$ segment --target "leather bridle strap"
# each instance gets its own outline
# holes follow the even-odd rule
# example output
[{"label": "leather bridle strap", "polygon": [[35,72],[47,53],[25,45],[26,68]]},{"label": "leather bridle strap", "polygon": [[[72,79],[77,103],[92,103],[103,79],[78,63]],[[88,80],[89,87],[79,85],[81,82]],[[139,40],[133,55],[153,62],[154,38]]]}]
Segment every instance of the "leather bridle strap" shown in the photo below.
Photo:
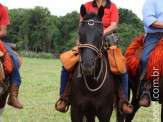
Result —
[{"label": "leather bridle strap", "polygon": [[103,48],[100,49],[100,50],[96,47],[93,45],[89,44],[85,44],[77,43],[78,48],[88,48],[94,50],[98,55],[100,58],[102,55],[101,49]]},{"label": "leather bridle strap", "polygon": [[98,24],[103,24],[103,22],[101,21],[96,21],[91,19],[89,20],[81,20],[80,23],[88,23],[88,25],[93,26],[91,25]]}]

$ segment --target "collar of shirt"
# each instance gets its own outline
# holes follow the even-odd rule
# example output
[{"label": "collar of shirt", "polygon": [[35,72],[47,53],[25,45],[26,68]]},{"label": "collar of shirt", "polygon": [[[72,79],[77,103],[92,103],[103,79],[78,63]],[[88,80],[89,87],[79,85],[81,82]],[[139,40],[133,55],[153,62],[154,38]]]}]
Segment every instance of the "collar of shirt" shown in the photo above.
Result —
[{"label": "collar of shirt", "polygon": [[[107,2],[104,7],[106,8],[110,8],[111,3],[110,0],[107,0]],[[93,7],[97,7],[97,5],[96,0],[94,0],[92,4]]]}]

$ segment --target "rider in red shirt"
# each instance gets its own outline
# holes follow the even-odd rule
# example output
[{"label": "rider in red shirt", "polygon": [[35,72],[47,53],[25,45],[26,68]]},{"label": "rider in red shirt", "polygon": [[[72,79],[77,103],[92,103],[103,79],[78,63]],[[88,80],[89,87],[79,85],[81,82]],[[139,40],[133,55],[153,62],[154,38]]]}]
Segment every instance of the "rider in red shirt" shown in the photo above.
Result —
[{"label": "rider in red shirt", "polygon": [[[115,31],[115,28],[117,28],[118,20],[119,20],[118,15],[118,10],[115,4],[109,1],[108,3],[108,0],[104,6],[104,15],[102,19],[103,25],[103,29],[106,30],[104,29],[110,30]],[[97,2],[94,0],[95,1],[88,2],[85,4],[84,5],[86,9],[87,13],[93,12],[97,12],[99,8],[97,4],[99,3]],[[114,26],[111,30],[110,27],[110,26]],[[110,34],[111,32],[107,32],[108,35],[108,33]],[[104,35],[106,35],[105,33],[104,31]],[[109,26],[109,29],[108,28]]]},{"label": "rider in red shirt", "polygon": [[6,36],[7,34],[7,25],[9,25],[10,24],[8,14],[7,8],[5,7],[1,4],[0,5],[0,38],[2,38]]},{"label": "rider in red shirt", "polygon": [[[8,101],[8,104],[16,108],[20,108],[19,109],[23,108],[22,104],[19,102],[18,97],[18,93],[21,80],[19,72],[19,62],[16,55],[13,52],[9,46],[5,43],[3,43],[10,54],[13,58],[13,60],[15,67],[14,71],[12,71],[12,73],[10,75],[10,82],[11,80],[10,87],[10,93]],[[7,25],[11,24],[10,23],[8,15],[8,11],[6,7],[1,4],[0,5],[0,39],[4,38],[7,34]]]}]

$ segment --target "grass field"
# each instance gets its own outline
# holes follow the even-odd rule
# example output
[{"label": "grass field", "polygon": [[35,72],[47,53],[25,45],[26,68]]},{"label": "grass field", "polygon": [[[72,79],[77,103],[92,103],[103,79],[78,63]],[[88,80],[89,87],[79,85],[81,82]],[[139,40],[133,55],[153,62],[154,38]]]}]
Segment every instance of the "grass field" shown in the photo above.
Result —
[{"label": "grass field", "polygon": [[[16,109],[7,105],[6,104],[6,109],[2,117],[2,121],[5,122],[71,122],[70,118],[70,114],[69,112],[65,113],[61,113],[57,111],[54,109],[54,105],[59,96],[60,76],[61,64],[59,60],[49,59],[41,59],[23,58],[22,61],[22,66],[20,70],[22,81],[21,88],[20,86],[19,98],[21,102],[24,106],[25,107],[21,110]],[[149,107],[151,108],[141,108],[137,113],[133,121],[134,122],[152,122],[153,120],[154,106]],[[111,122],[115,122],[115,113],[114,111],[111,120]],[[160,120],[160,115],[159,118]]]}]

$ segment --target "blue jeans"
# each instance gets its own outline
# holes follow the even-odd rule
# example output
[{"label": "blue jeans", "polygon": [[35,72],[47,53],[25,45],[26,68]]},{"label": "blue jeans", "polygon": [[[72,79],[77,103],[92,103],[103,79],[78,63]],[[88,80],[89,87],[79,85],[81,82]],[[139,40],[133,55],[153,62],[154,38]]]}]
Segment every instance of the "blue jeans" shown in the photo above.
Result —
[{"label": "blue jeans", "polygon": [[10,77],[11,82],[13,83],[18,87],[19,87],[21,83],[21,79],[19,71],[19,60],[17,56],[7,44],[3,42],[4,45],[11,56],[11,57],[13,60],[14,66],[15,66],[9,77]]},{"label": "blue jeans", "polygon": [[[69,76],[70,72],[67,71],[63,65],[62,68],[61,74],[60,89],[60,97],[62,95],[66,87],[69,80]],[[122,88],[124,92],[125,97],[129,98],[128,97],[128,74],[126,70],[126,73],[125,73],[121,75],[122,81],[121,86],[122,84]]]},{"label": "blue jeans", "polygon": [[127,70],[125,73],[121,75],[122,82],[121,83],[121,84],[125,97],[128,98],[128,75]]},{"label": "blue jeans", "polygon": [[60,88],[60,97],[62,95],[66,87],[69,80],[69,76],[70,72],[67,71],[64,66],[62,66],[61,75]]},{"label": "blue jeans", "polygon": [[[163,37],[161,35],[147,34],[144,41],[144,46],[146,46],[143,51],[141,58],[140,58],[140,66],[141,66],[141,69],[140,69],[140,74],[142,74],[142,73],[145,67],[146,67],[146,65],[148,63],[149,57],[151,53],[157,44],[157,42],[159,42],[161,39]],[[145,85],[146,81],[145,79],[141,81],[141,84],[140,84],[140,92],[142,94],[145,89],[144,84]],[[152,43],[152,42],[156,42],[156,43]],[[151,45],[150,43],[152,43]],[[148,45],[149,43],[150,45]],[[148,46],[146,46],[147,44]],[[150,91],[151,91],[151,88]],[[147,97],[147,96],[146,96]]]}]

